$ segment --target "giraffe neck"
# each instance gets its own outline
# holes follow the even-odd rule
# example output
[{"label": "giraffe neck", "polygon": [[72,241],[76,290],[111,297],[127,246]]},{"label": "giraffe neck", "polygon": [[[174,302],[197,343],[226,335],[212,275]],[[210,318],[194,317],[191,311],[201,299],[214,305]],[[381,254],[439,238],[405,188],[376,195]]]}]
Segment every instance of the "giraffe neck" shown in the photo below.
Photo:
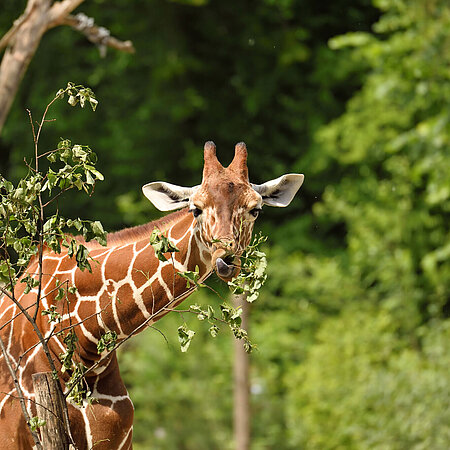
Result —
[{"label": "giraffe neck", "polygon": [[169,312],[194,291],[193,287],[188,288],[186,280],[179,276],[178,272],[195,271],[198,266],[201,281],[211,273],[211,261],[206,247],[201,238],[197,223],[189,212],[185,211],[169,215],[165,226],[159,228],[180,251],[165,255],[169,258],[166,262],[158,260],[149,241],[149,233],[153,228],[150,224],[141,228],[143,236],[136,238],[139,228],[130,230],[126,235],[133,235],[133,240],[129,242],[119,234],[112,237],[119,245],[109,248],[96,248],[91,250],[91,256],[99,263],[92,263],[93,273],[76,271],[74,282],[78,289],[77,295],[78,299],[75,309],[82,324],[77,331],[81,348],[79,357],[86,361],[95,361],[105,355],[98,355],[97,344],[100,337],[108,331],[115,331],[119,341],[141,331]]}]

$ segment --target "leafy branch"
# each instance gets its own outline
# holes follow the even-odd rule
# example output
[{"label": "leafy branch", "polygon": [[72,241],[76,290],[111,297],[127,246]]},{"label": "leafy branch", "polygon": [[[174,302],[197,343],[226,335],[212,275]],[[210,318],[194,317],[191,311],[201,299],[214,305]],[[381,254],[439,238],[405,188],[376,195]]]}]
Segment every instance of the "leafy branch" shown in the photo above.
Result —
[{"label": "leafy branch", "polygon": [[[66,139],[61,140],[56,149],[39,154],[39,141],[44,125],[48,122],[47,115],[51,106],[67,94],[68,102],[71,106],[90,104],[94,111],[98,103],[91,89],[69,82],[67,87],[58,91],[54,98],[49,103],[36,127],[31,112],[28,110],[34,145],[34,164],[25,162],[29,173],[15,185],[0,175],[0,281],[6,284],[0,289],[4,296],[16,305],[19,312],[12,320],[21,315],[30,323],[47,358],[51,371],[56,374],[57,370],[48,345],[49,339],[54,335],[55,327],[51,332],[49,337],[44,337],[36,321],[42,298],[43,254],[47,249],[60,254],[62,246],[67,248],[69,257],[75,257],[77,266],[82,270],[91,269],[87,247],[80,241],[66,234],[67,228],[75,228],[82,236],[85,242],[95,239],[101,244],[106,245],[106,234],[100,222],[65,219],[58,212],[46,219],[45,208],[56,201],[60,195],[72,189],[82,190],[90,196],[93,192],[97,181],[103,180],[103,176],[95,167],[97,160],[95,153],[87,146],[73,143]],[[64,339],[66,350],[61,356],[62,370],[71,370],[77,343],[76,335],[72,324]],[[2,351],[22,405],[25,398],[15,377],[25,354],[19,356],[16,368],[2,342]],[[19,281],[25,284],[24,294],[35,294],[34,313],[20,303],[15,295],[15,286]],[[38,418],[29,418],[26,408],[22,408],[37,449],[43,448],[35,429],[40,426]],[[56,305],[51,305],[40,313],[49,317],[49,322],[60,322],[61,315]],[[71,286],[62,287],[56,280],[56,300],[67,299],[67,293],[75,294],[75,288]],[[72,443],[66,406],[63,412],[66,427],[65,432]],[[30,274],[25,269],[35,257],[37,264],[37,270]],[[46,172],[41,171],[40,162],[42,157],[46,157],[50,164]],[[62,396],[62,388],[56,376],[59,390]]]},{"label": "leafy branch", "polygon": [[267,261],[265,253],[258,248],[267,241],[267,237],[259,233],[242,253],[241,260],[241,269],[239,275],[228,282],[228,284],[233,294],[237,295],[241,294],[245,294],[248,302],[253,302],[258,298],[260,290],[266,280],[267,276],[266,272],[267,266]]},{"label": "leafy branch", "polygon": [[150,237],[150,243],[154,250],[156,256],[160,261],[164,262],[168,260],[168,258],[164,255],[168,253],[179,252],[179,249],[172,243],[170,241],[167,236],[165,236],[159,229],[155,228],[152,233]]}]

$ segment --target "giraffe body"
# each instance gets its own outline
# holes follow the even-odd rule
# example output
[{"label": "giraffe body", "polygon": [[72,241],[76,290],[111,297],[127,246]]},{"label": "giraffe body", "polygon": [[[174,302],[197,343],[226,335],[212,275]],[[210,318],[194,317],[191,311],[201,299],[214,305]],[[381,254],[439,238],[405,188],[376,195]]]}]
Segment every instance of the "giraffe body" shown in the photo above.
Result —
[{"label": "giraffe body", "polygon": [[[58,255],[45,251],[43,261],[42,298],[37,316],[37,325],[46,338],[61,380],[66,382],[70,375],[61,370],[60,354],[66,350],[63,340],[68,328],[72,325],[78,339],[74,361],[83,363],[88,368],[97,364],[85,379],[95,401],[82,407],[68,403],[71,432],[78,449],[132,449],[133,406],[121,378],[115,351],[98,353],[97,344],[101,336],[109,331],[116,332],[119,342],[150,325],[172,310],[193,291],[177,273],[199,269],[200,280],[204,280],[214,269],[225,282],[238,274],[238,257],[250,241],[254,220],[263,203],[269,204],[271,197],[285,203],[288,195],[288,204],[304,179],[297,175],[285,175],[295,180],[286,179],[275,185],[250,185],[247,172],[245,146],[238,143],[234,159],[228,168],[223,168],[215,156],[215,148],[212,143],[205,144],[205,164],[202,185],[192,188],[183,188],[159,182],[143,186],[144,193],[159,209],[166,210],[189,206],[156,222],[108,235],[108,246],[88,245],[92,259],[92,273],[77,269],[75,258],[70,258],[65,251]],[[35,416],[32,373],[49,371],[50,367],[31,325],[8,297],[4,296],[0,301],[0,333],[19,380],[30,416]],[[29,449],[33,446],[4,357],[0,355],[0,448],[17,449]],[[156,226],[180,250],[164,261],[159,261],[149,241],[150,235]],[[15,297],[33,314],[36,306],[37,287],[25,295],[25,284],[19,282],[15,289]],[[67,301],[55,299],[58,289],[57,283],[77,286],[77,292],[68,295]],[[40,315],[42,310],[48,310],[53,304],[60,316],[60,321],[50,323],[47,316]],[[39,268],[37,258],[27,267],[26,272],[37,278]]]}]

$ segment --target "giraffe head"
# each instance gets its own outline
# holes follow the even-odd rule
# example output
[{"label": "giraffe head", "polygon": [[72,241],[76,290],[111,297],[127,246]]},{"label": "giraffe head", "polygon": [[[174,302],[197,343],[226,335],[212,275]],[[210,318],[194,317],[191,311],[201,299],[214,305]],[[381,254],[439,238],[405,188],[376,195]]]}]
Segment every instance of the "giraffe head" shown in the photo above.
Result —
[{"label": "giraffe head", "polygon": [[304,176],[300,174],[287,174],[260,185],[251,184],[248,177],[246,145],[242,143],[236,144],[234,159],[228,167],[223,167],[216,157],[216,146],[210,141],[204,145],[204,166],[202,184],[191,188],[178,186],[163,182],[155,182],[147,184],[143,187],[143,194],[161,211],[169,211],[187,206],[195,219],[203,242],[210,253],[212,265],[218,276],[227,282],[239,274],[239,257],[250,241],[254,223],[264,205],[283,207],[288,205],[303,182]]}]

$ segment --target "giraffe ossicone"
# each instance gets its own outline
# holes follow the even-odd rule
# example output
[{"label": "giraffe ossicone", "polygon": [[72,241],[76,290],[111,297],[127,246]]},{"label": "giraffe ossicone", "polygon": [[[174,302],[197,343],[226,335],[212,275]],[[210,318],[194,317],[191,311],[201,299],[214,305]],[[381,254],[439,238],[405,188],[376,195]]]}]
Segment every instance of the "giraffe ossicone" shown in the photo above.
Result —
[{"label": "giraffe ossicone", "polygon": [[[87,243],[92,259],[92,273],[80,271],[64,249],[60,255],[45,251],[43,257],[42,297],[37,323],[54,357],[60,379],[65,382],[70,374],[62,372],[59,355],[65,351],[64,334],[71,326],[78,340],[74,361],[92,369],[85,380],[96,402],[85,407],[69,404],[70,427],[77,449],[132,449],[133,406],[121,378],[115,351],[98,353],[97,344],[105,333],[115,333],[118,343],[150,325],[171,311],[194,291],[177,273],[198,270],[201,282],[214,271],[226,282],[239,274],[239,257],[250,241],[254,223],[263,205],[285,207],[290,203],[303,182],[302,174],[287,174],[259,185],[249,183],[246,145],[237,143],[232,161],[226,168],[217,160],[215,143],[207,142],[204,147],[204,165],[202,183],[193,187],[182,187],[165,182],[152,182],[143,187],[143,194],[161,211],[175,211],[157,221],[108,235],[107,247]],[[48,362],[30,324],[8,297],[0,299],[0,333],[26,399],[26,406],[31,417],[35,416],[32,374],[49,370]],[[3,355],[0,359],[0,448],[30,449],[33,445]],[[157,258],[149,240],[156,227],[180,250],[164,261]],[[24,308],[35,309],[38,288],[25,293],[23,283],[17,283],[14,294]],[[67,292],[67,301],[56,300],[57,288],[62,283],[76,286],[76,292]],[[61,320],[55,324],[39,313],[50,308],[56,309]],[[24,272],[37,279],[39,270],[37,257]]]}]

